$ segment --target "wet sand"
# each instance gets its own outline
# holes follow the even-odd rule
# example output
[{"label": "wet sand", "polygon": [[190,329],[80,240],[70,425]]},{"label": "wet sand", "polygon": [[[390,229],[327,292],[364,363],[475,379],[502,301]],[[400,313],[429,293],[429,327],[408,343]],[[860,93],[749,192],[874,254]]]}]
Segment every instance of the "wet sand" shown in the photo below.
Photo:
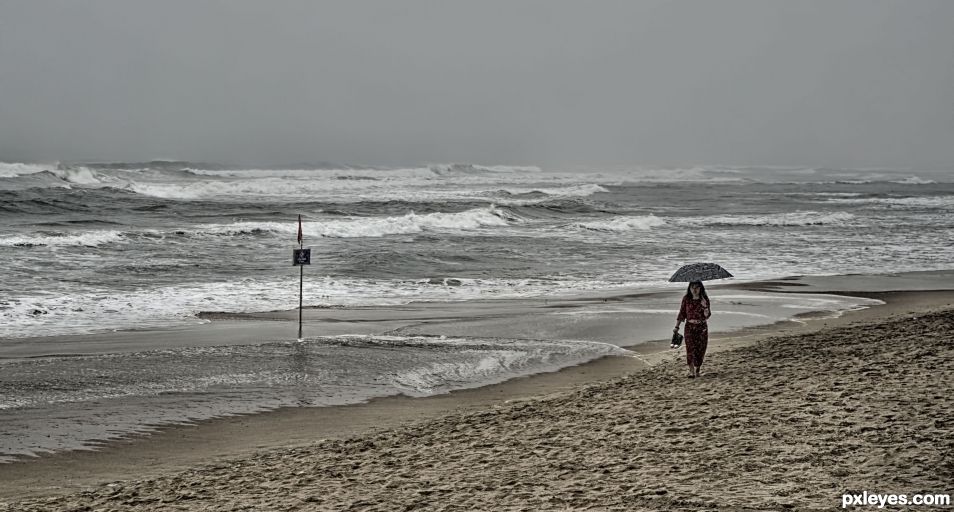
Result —
[{"label": "wet sand", "polygon": [[[702,481],[763,472],[776,466],[736,467],[751,454],[765,465],[773,443],[750,443],[745,436],[781,432],[804,452],[841,447],[836,437],[817,437],[810,419],[845,417],[845,401],[832,398],[832,389],[878,403],[890,391],[895,410],[891,432],[936,431],[937,448],[916,445],[903,451],[937,476],[951,475],[931,454],[952,447],[942,431],[950,418],[950,384],[933,374],[950,367],[950,312],[923,319],[926,312],[954,306],[954,293],[947,291],[911,291],[903,292],[864,292],[888,304],[831,318],[787,322],[713,338],[706,378],[697,382],[682,378],[678,355],[659,342],[633,347],[638,357],[614,357],[553,373],[422,399],[391,397],[359,405],[316,409],[298,408],[161,429],[159,434],[109,444],[94,452],[68,452],[0,466],[0,500],[77,491],[106,482],[125,480],[121,487],[95,487],[95,493],[74,495],[35,507],[35,511],[65,509],[84,504],[106,508],[150,510],[230,510],[247,505],[251,509],[342,509],[364,499],[368,507],[389,510],[415,504],[438,508],[485,508],[676,507],[702,508],[706,503],[775,508],[784,505],[814,506],[804,493],[818,486],[799,487],[796,480],[786,496],[776,485],[771,502],[760,484],[742,479],[726,500],[687,485],[694,476]],[[848,464],[840,481],[848,482],[859,474],[882,478],[884,473]],[[703,395],[691,395],[691,385],[706,386],[719,396],[718,413]],[[810,457],[800,462],[807,472],[795,476],[816,483],[820,469]],[[698,458],[710,461],[702,466],[684,458],[688,445],[706,445]],[[781,407],[794,426],[764,421]],[[806,386],[825,400],[808,402],[793,390]],[[877,375],[877,389],[870,386],[873,373],[850,366],[892,368]],[[873,433],[883,431],[878,415],[862,417]],[[854,456],[883,452],[883,447],[860,444]],[[911,477],[911,485],[926,485],[931,477],[922,471]],[[858,441],[848,425],[836,426],[849,441]],[[722,474],[710,462],[715,458],[734,470]],[[799,411],[821,402],[821,416]],[[910,409],[918,396],[931,396],[920,409]],[[937,416],[935,427],[923,417],[922,408]],[[907,410],[918,412],[919,424],[907,421]],[[911,467],[890,466],[904,477]],[[747,396],[762,408],[738,402]],[[857,332],[866,332],[867,343],[859,343]],[[865,328],[842,329],[860,322]],[[21,503],[10,510],[30,509]],[[301,476],[289,472],[307,469]]]}]

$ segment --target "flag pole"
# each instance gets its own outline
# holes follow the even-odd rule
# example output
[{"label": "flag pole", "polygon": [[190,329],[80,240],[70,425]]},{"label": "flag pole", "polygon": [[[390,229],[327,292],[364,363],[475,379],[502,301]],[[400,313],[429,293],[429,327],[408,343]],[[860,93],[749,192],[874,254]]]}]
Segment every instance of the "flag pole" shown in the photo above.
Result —
[{"label": "flag pole", "polygon": [[304,265],[300,265],[300,290],[299,313],[298,340],[303,340],[302,333],[302,322],[303,300],[303,271]]},{"label": "flag pole", "polygon": [[[303,300],[303,273],[304,265],[299,265],[300,269],[300,290],[299,313],[298,339],[300,342],[303,338],[302,333],[302,322]],[[300,250],[303,250],[303,239],[301,214],[298,215],[298,241],[300,245]]]}]

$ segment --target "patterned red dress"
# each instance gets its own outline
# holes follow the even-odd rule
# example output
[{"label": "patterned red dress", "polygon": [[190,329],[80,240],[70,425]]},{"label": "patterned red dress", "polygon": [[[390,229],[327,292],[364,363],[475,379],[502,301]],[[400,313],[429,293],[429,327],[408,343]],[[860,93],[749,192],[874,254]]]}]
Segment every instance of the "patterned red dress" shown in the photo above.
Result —
[{"label": "patterned red dress", "polygon": [[[706,352],[708,339],[708,330],[706,321],[711,315],[711,311],[707,311],[710,302],[704,297],[697,300],[684,296],[676,322],[687,321],[684,333],[684,339],[688,364],[695,367],[701,366]],[[689,321],[699,322],[694,323]]]}]

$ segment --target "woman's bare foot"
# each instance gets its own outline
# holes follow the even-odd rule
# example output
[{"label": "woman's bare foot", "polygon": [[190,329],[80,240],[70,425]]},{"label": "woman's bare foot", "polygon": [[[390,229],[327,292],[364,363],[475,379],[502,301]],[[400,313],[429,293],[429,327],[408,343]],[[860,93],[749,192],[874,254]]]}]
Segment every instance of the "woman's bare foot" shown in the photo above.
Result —
[{"label": "woman's bare foot", "polygon": [[695,367],[694,372],[694,377],[701,377],[701,367]]}]

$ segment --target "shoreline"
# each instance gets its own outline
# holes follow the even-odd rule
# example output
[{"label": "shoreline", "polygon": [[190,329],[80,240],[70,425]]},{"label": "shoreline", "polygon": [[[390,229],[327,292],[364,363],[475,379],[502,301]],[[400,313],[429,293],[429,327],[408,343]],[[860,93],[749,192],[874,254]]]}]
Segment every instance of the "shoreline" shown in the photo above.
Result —
[{"label": "shoreline", "polygon": [[[502,383],[420,398],[393,396],[378,398],[359,404],[312,408],[283,408],[256,414],[209,419],[186,425],[162,426],[155,432],[103,443],[96,451],[69,451],[0,465],[0,499],[13,499],[67,493],[105,482],[129,478],[148,478],[181,470],[219,458],[246,455],[259,451],[309,444],[321,439],[343,439],[410,425],[452,414],[477,411],[505,403],[528,401],[629,375],[680,357],[668,349],[668,343],[646,342],[628,347],[634,357],[611,356],[557,371],[512,379]],[[887,304],[849,312],[834,318],[827,317],[781,322],[725,334],[713,334],[710,339],[710,354],[757,344],[761,340],[775,336],[800,335],[853,324],[870,322],[954,306],[954,291],[948,290],[865,292]]]},{"label": "shoreline", "polygon": [[209,512],[240,510],[693,510],[829,510],[862,491],[930,495],[947,504],[954,470],[949,454],[954,450],[954,385],[940,371],[954,364],[954,307],[914,316],[902,315],[871,323],[828,328],[799,335],[768,338],[766,342],[720,353],[708,364],[702,379],[684,379],[682,368],[672,364],[529,399],[420,419],[394,428],[366,432],[346,439],[315,439],[310,443],[205,460],[186,469],[157,476],[134,476],[76,493],[0,505],[0,511],[35,512],[54,510],[190,510]]}]

